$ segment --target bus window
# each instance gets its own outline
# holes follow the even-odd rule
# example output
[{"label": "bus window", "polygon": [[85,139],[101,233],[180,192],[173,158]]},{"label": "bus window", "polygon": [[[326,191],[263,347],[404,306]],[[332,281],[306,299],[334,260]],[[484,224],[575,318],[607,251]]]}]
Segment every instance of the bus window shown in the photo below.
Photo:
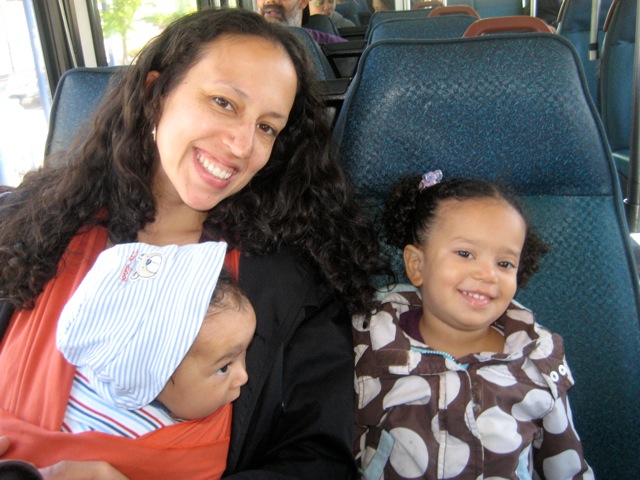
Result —
[{"label": "bus window", "polygon": [[31,0],[0,0],[0,185],[18,185],[24,173],[40,165],[42,161],[47,132],[47,123],[51,102],[51,94],[49,88],[34,14]]},{"label": "bus window", "polygon": [[160,2],[153,0],[93,0],[99,12],[104,41],[106,57],[109,65],[128,65],[147,42],[162,31],[167,24],[181,16],[197,10],[197,0],[167,0]]}]

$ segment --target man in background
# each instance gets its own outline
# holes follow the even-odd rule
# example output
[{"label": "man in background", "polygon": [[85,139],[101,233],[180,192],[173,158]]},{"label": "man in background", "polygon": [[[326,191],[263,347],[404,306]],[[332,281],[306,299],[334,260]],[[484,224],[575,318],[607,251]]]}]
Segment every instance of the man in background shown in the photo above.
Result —
[{"label": "man in background", "polygon": [[[286,25],[293,26],[302,27],[302,22],[304,9],[308,7],[309,0],[257,0],[256,2],[259,13],[268,21],[281,23]],[[345,42],[347,39],[316,30],[305,28],[318,44]]]}]

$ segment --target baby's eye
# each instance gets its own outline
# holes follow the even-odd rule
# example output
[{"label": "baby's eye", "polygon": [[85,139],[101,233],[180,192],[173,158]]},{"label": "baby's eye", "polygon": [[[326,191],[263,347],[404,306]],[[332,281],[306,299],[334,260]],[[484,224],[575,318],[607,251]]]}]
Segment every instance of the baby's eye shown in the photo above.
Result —
[{"label": "baby's eye", "polygon": [[230,365],[231,364],[226,364],[226,365],[216,371],[216,374],[220,375],[224,375],[228,372]]},{"label": "baby's eye", "polygon": [[498,264],[499,267],[507,269],[512,269],[517,267],[511,262],[507,261],[506,261],[502,261],[498,262]]},{"label": "baby's eye", "polygon": [[233,110],[233,107],[229,101],[221,97],[213,97],[213,101],[215,102],[224,109],[227,110]]},{"label": "baby's eye", "polygon": [[457,251],[456,250],[456,254],[464,258],[468,258],[472,257],[471,253],[467,251],[461,250]]},{"label": "baby's eye", "polygon": [[274,136],[276,136],[278,132],[272,127],[270,125],[266,124],[260,124],[259,123],[258,128],[269,135]]}]

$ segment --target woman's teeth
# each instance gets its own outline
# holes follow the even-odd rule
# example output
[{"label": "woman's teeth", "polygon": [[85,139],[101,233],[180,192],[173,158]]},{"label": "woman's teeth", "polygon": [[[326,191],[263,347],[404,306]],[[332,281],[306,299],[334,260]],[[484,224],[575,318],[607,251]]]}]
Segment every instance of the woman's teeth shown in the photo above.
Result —
[{"label": "woman's teeth", "polygon": [[223,170],[217,166],[213,164],[206,159],[198,152],[196,155],[198,161],[208,173],[217,178],[223,180],[230,178],[232,174],[232,171]]}]

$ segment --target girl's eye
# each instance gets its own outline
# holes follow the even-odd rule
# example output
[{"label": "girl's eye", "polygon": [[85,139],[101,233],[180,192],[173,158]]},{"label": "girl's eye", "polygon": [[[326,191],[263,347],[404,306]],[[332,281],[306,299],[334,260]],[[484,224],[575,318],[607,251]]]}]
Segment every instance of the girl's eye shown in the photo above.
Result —
[{"label": "girl's eye", "polygon": [[265,124],[260,124],[259,123],[258,128],[269,135],[273,136],[277,136],[277,133],[275,129],[269,125]]},{"label": "girl's eye", "polygon": [[214,97],[213,100],[221,107],[226,110],[233,110],[233,107],[230,102],[225,99],[221,97]]},{"label": "girl's eye", "polygon": [[500,261],[502,262],[498,262],[498,266],[502,268],[509,269],[511,269],[516,268],[514,264],[512,262],[506,261]]},{"label": "girl's eye", "polygon": [[230,365],[231,364],[226,364],[226,365],[216,371],[216,374],[220,375],[224,375],[228,372]]},{"label": "girl's eye", "polygon": [[472,256],[470,252],[461,250],[459,251],[457,251],[456,254],[464,258],[469,258]]}]

